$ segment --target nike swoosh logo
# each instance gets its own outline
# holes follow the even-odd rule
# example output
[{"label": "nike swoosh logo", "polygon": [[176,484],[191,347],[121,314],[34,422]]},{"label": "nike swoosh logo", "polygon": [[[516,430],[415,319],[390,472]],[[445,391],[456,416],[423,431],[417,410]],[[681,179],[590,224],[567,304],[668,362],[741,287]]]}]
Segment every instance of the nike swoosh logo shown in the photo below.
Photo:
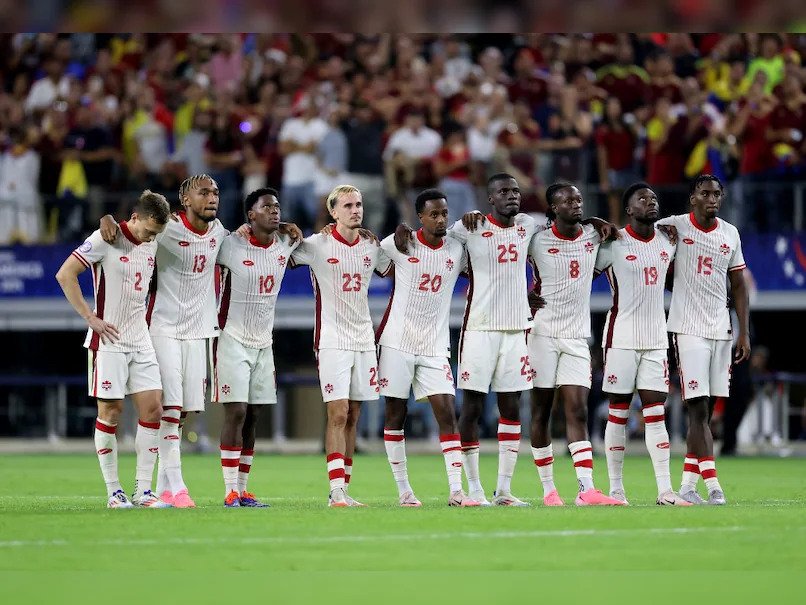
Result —
[{"label": "nike swoosh logo", "polygon": [[667,504],[674,505],[675,503],[675,501],[668,498],[664,498],[663,501],[663,502]]}]

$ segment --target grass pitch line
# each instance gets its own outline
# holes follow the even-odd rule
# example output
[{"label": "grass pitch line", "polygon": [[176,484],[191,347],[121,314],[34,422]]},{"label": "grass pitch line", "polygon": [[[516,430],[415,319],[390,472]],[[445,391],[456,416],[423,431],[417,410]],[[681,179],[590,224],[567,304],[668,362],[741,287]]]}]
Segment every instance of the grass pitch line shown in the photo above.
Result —
[{"label": "grass pitch line", "polygon": [[477,532],[454,532],[411,534],[393,534],[337,536],[305,536],[190,538],[135,539],[120,539],[80,541],[59,539],[49,540],[16,540],[0,541],[0,548],[74,546],[134,546],[185,545],[190,546],[226,544],[235,545],[300,544],[358,543],[432,540],[538,538],[594,537],[634,536],[641,535],[686,534],[717,531],[732,532],[741,531],[746,528],[739,526],[708,527],[653,528],[612,530],[596,529]]}]

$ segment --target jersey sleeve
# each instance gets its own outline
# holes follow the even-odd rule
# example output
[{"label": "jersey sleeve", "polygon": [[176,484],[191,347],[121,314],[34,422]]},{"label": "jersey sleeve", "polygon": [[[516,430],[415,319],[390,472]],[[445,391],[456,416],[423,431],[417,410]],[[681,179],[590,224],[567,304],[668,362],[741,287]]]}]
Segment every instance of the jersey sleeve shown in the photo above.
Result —
[{"label": "jersey sleeve", "polygon": [[466,244],[468,236],[468,231],[463,225],[461,220],[457,220],[452,227],[447,230],[447,235],[455,239],[461,243]]},{"label": "jersey sleeve", "polygon": [[315,239],[318,235],[312,235],[302,241],[293,252],[291,256],[291,268],[302,265],[310,265],[314,262],[316,254]]},{"label": "jersey sleeve", "polygon": [[231,267],[231,262],[233,246],[232,237],[239,237],[234,235],[231,235],[224,238],[216,258],[216,263],[227,268]]},{"label": "jersey sleeve", "polygon": [[536,262],[539,251],[539,241],[538,239],[539,235],[542,231],[536,233],[531,237],[529,245],[527,251],[527,256],[532,258]]},{"label": "jersey sleeve", "polygon": [[595,266],[595,273],[600,273],[612,265],[613,259],[612,246],[612,242],[605,242],[599,247]]},{"label": "jersey sleeve", "polygon": [[745,268],[746,266],[745,260],[743,254],[740,236],[737,231],[736,238],[736,245],[731,256],[728,268],[729,272],[741,270]]},{"label": "jersey sleeve", "polygon": [[396,248],[394,242],[394,234],[392,234],[383,239],[380,243],[380,248],[393,263],[399,260],[400,252]]},{"label": "jersey sleeve", "polygon": [[681,217],[685,218],[688,215],[672,215],[658,220],[655,225],[662,226],[671,226],[678,227],[678,224]]},{"label": "jersey sleeve", "polygon": [[[100,230],[96,230],[75,250],[72,252],[72,256],[79,260],[86,268],[90,268],[92,265],[101,261],[105,258],[111,246],[105,242],[100,234]],[[123,237],[121,233],[117,237]]]},{"label": "jersey sleeve", "polygon": [[388,275],[393,265],[393,259],[381,246],[378,250],[378,254],[375,269],[378,274],[384,277]]}]

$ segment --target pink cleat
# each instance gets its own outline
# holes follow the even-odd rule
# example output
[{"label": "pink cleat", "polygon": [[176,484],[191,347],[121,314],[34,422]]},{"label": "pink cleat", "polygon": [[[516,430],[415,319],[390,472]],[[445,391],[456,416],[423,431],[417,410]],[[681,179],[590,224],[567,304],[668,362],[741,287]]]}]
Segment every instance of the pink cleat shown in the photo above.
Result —
[{"label": "pink cleat", "polygon": [[164,503],[168,504],[173,505],[173,501],[174,499],[173,495],[169,490],[165,490],[160,494],[159,499],[163,501]]},{"label": "pink cleat", "polygon": [[468,497],[463,491],[459,490],[451,493],[447,504],[452,507],[476,507],[481,506],[481,503]]},{"label": "pink cleat", "polygon": [[544,496],[543,501],[544,506],[564,506],[565,504],[561,497],[556,489]]},{"label": "pink cleat", "polygon": [[413,492],[409,491],[399,496],[399,503],[401,507],[421,507],[422,505],[420,501],[416,497]]},{"label": "pink cleat", "polygon": [[177,508],[194,508],[196,507],[195,503],[189,495],[187,489],[183,489],[176,493],[173,497],[173,506]]},{"label": "pink cleat", "polygon": [[575,501],[576,506],[625,506],[626,503],[605,495],[600,490],[594,489],[590,489],[577,494]]}]

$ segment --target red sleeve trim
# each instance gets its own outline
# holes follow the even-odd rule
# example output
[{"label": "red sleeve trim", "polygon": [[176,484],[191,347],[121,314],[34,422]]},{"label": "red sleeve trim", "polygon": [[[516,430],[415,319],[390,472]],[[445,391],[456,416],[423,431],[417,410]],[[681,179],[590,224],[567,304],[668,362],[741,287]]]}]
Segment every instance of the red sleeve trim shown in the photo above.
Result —
[{"label": "red sleeve trim", "polygon": [[78,259],[86,268],[90,268],[91,266],[89,262],[79,253],[77,251],[73,251],[71,255]]},{"label": "red sleeve trim", "polygon": [[741,270],[746,268],[746,264],[744,264],[734,267],[728,269],[728,272],[731,272]]}]

